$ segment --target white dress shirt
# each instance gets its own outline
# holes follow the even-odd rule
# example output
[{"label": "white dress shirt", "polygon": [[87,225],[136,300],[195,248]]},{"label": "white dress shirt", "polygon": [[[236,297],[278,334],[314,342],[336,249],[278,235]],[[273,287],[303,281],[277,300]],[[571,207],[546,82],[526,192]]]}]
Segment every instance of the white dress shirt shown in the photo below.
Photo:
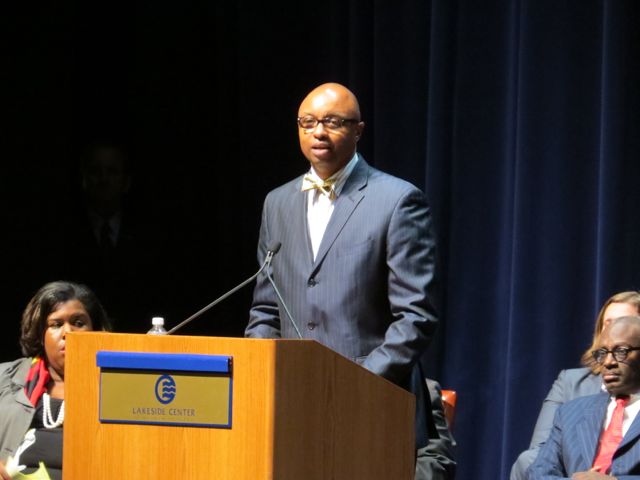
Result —
[{"label": "white dress shirt", "polygon": [[[308,191],[307,213],[307,217],[314,261],[316,257],[325,231],[334,208],[335,199],[339,196],[342,189],[347,179],[358,161],[358,154],[354,155],[347,165],[326,180],[336,180],[333,187],[335,196],[333,200],[326,195],[322,193],[316,188]],[[316,180],[321,182],[322,180],[311,166],[309,174]]]}]

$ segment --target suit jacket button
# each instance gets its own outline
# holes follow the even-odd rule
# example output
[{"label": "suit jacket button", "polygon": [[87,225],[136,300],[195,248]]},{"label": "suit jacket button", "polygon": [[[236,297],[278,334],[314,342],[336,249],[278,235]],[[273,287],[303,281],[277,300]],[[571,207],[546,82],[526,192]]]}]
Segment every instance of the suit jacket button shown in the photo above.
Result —
[{"label": "suit jacket button", "polygon": [[308,281],[308,286],[312,287],[316,285],[317,283],[317,282],[314,278],[310,278]]},{"label": "suit jacket button", "polygon": [[310,323],[308,323],[307,326],[308,330],[314,330],[316,326],[316,324],[312,322]]}]

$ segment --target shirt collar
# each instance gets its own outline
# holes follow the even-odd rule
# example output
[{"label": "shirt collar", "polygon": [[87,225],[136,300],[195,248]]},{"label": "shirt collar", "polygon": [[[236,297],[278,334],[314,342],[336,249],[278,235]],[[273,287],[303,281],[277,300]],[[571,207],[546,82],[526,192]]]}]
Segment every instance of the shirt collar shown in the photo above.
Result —
[{"label": "shirt collar", "polygon": [[97,228],[101,227],[105,223],[109,223],[110,227],[113,229],[118,227],[121,221],[121,213],[117,212],[109,218],[107,220],[92,209],[87,209],[89,218],[92,224]]},{"label": "shirt collar", "polygon": [[[640,392],[636,392],[629,395],[629,401],[628,405],[632,404],[639,400],[640,400]],[[610,395],[610,401],[615,401],[616,397],[615,395]]]}]

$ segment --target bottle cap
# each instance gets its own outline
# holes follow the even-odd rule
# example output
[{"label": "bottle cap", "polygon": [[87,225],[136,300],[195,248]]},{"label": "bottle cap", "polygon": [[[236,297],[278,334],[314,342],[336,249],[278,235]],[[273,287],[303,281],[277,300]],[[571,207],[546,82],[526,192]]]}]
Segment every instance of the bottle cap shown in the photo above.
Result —
[{"label": "bottle cap", "polygon": [[163,325],[164,325],[164,318],[162,317],[153,317],[152,320],[152,325],[156,326]]}]

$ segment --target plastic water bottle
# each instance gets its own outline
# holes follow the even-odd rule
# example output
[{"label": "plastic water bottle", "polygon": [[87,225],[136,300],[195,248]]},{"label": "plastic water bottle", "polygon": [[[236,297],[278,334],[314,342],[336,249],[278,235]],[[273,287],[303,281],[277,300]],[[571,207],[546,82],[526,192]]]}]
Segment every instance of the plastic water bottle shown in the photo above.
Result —
[{"label": "plastic water bottle", "polygon": [[153,317],[152,320],[152,327],[147,333],[151,335],[164,335],[168,333],[164,327],[164,318],[162,317]]}]

